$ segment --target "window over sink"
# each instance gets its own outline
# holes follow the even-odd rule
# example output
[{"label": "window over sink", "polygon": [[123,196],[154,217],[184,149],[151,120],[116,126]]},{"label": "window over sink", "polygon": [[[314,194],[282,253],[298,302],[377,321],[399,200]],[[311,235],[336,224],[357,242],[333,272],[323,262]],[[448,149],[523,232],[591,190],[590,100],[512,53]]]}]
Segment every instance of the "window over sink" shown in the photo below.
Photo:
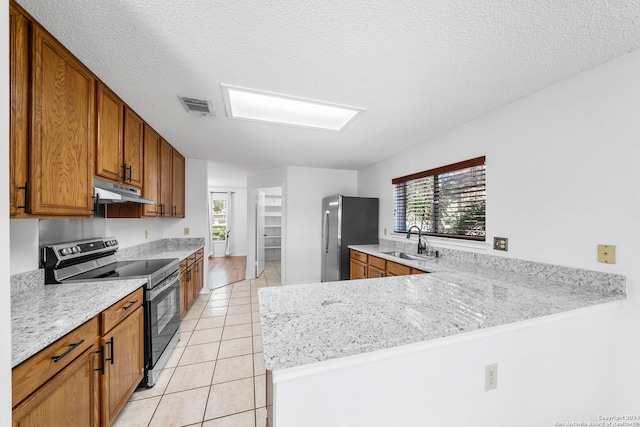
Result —
[{"label": "window over sink", "polygon": [[394,232],[406,233],[414,224],[421,229],[424,235],[483,241],[486,237],[486,194],[485,173],[486,169],[485,156],[480,157],[393,179],[394,193]]}]

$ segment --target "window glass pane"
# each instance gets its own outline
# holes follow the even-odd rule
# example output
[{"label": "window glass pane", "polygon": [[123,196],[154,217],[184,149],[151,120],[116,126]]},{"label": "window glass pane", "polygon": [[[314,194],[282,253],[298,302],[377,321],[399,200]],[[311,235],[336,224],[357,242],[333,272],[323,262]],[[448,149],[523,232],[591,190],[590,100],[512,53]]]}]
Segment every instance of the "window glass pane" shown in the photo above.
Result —
[{"label": "window glass pane", "polygon": [[449,168],[444,172],[433,175],[405,181],[394,184],[395,202],[395,232],[405,232],[413,225],[420,227],[424,233],[446,236],[453,236],[483,241],[486,236],[486,222],[485,213],[486,199],[484,158],[482,158],[482,164],[453,170]]},{"label": "window glass pane", "polygon": [[222,241],[226,240],[227,222],[227,193],[212,193],[212,210],[211,214],[212,232],[212,240],[217,241]]}]

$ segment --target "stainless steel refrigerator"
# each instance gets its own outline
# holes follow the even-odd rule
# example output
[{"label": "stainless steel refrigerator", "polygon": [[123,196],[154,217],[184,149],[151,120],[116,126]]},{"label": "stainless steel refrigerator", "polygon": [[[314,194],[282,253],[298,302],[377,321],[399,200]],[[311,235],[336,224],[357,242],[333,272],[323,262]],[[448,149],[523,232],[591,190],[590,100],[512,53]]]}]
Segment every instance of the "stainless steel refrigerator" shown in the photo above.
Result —
[{"label": "stainless steel refrigerator", "polygon": [[323,198],[322,209],[322,262],[321,281],[325,282],[349,279],[350,260],[349,245],[366,244],[378,244],[378,230],[379,198],[350,197],[341,195],[335,195]]}]

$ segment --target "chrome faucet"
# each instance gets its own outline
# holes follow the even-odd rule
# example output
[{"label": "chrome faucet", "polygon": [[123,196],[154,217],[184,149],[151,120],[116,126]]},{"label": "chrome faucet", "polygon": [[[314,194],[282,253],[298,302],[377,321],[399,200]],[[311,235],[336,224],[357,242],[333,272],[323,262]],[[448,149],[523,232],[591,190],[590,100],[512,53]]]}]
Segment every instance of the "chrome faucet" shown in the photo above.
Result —
[{"label": "chrome faucet", "polygon": [[414,228],[418,229],[418,249],[417,253],[419,254],[423,254],[423,250],[427,250],[426,254],[429,255],[429,252],[427,248],[428,243],[428,239],[426,244],[422,240],[422,233],[421,228],[415,225],[414,225],[409,228],[409,229],[407,233],[407,238],[408,240],[411,236],[411,232]]}]

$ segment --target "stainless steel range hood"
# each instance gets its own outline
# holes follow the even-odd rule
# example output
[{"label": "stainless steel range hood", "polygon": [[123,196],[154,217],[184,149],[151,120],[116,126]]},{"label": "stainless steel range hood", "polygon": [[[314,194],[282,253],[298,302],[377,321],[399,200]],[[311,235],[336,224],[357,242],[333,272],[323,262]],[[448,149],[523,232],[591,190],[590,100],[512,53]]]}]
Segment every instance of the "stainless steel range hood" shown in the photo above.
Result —
[{"label": "stainless steel range hood", "polygon": [[155,204],[155,201],[142,197],[140,189],[119,184],[109,182],[94,178],[94,195],[98,204],[104,204],[127,203],[142,204]]}]

